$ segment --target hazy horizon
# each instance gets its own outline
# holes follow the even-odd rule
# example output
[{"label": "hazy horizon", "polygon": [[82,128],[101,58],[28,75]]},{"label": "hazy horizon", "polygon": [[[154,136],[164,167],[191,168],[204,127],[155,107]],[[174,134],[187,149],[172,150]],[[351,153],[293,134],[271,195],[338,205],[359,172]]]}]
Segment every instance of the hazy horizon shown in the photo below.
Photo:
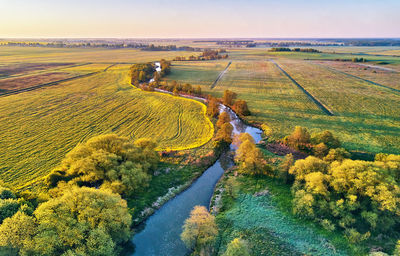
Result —
[{"label": "hazy horizon", "polygon": [[47,0],[38,1],[18,0],[1,0],[0,5],[0,21],[3,26],[0,31],[0,38],[119,38],[152,39],[166,38],[173,39],[192,39],[204,38],[208,39],[227,38],[273,38],[277,39],[324,38],[400,38],[400,32],[398,26],[400,22],[400,1],[392,0],[373,1],[341,0],[326,2],[314,0],[307,1],[287,0],[283,1],[241,0],[232,1],[222,0],[213,1],[209,0],[200,1],[178,0],[130,1],[122,0],[108,1],[102,0],[96,1],[90,0],[86,1],[70,0],[53,1]]}]

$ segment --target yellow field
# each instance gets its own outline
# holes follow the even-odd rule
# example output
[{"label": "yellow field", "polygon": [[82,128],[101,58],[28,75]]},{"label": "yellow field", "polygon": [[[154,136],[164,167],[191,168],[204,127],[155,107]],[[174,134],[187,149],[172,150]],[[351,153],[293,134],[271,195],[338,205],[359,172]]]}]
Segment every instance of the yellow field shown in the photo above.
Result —
[{"label": "yellow field", "polygon": [[115,133],[135,139],[146,137],[154,139],[158,144],[159,150],[170,149],[176,150],[198,147],[210,140],[213,134],[213,126],[205,113],[206,107],[200,102],[152,92],[145,92],[132,87],[127,80],[128,65],[116,65],[104,72],[88,77],[59,84],[45,89],[41,89],[0,98],[0,121],[1,125],[0,142],[0,178],[18,189],[22,189],[39,182],[52,168],[58,164],[65,154],[78,144],[98,134]]}]

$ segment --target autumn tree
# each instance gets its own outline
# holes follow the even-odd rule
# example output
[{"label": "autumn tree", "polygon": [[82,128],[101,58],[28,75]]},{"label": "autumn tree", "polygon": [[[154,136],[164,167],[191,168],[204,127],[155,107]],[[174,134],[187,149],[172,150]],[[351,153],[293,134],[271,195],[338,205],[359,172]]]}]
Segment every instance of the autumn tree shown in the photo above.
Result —
[{"label": "autumn tree", "polygon": [[99,187],[111,189],[113,192],[125,195],[129,195],[147,186],[152,174],[152,170],[157,166],[159,158],[155,149],[155,144],[148,140],[145,144],[143,140],[135,143],[130,142],[128,138],[122,137],[112,134],[102,135],[89,139],[86,143],[79,145],[66,155],[60,166],[57,167],[46,177],[47,183],[50,187],[56,187],[59,181],[63,181],[80,186]]},{"label": "autumn tree", "polygon": [[34,246],[34,250],[44,255],[57,255],[68,252],[74,255],[78,254],[95,255],[111,255],[115,254],[116,245],[123,243],[130,239],[131,235],[130,231],[131,217],[128,212],[127,203],[118,195],[107,191],[83,187],[84,188],[73,187],[64,193],[61,197],[52,199],[42,204],[35,210],[34,214],[37,220],[37,233],[33,238]]},{"label": "autumn tree", "polygon": [[261,125],[261,128],[263,132],[266,137],[271,137],[273,134],[273,129],[268,125],[264,123],[264,124]]},{"label": "autumn tree", "polygon": [[343,148],[333,148],[335,149],[330,149],[328,153],[323,159],[324,161],[331,162],[338,161],[342,161],[345,159],[350,158],[351,154]]},{"label": "autumn tree", "polygon": [[232,107],[235,112],[239,115],[243,116],[247,116],[251,114],[248,108],[247,103],[246,101],[238,99],[239,100],[236,100]]},{"label": "autumn tree", "polygon": [[328,153],[329,149],[325,144],[325,143],[322,142],[320,143],[319,144],[314,146],[312,150],[314,155],[317,157],[321,158],[325,157]]},{"label": "autumn tree", "polygon": [[51,199],[43,203],[33,212],[33,217],[19,211],[11,217],[5,219],[0,226],[0,252],[7,252],[7,255],[93,255],[105,256],[117,254],[117,246],[129,240],[131,236],[130,228],[131,220],[126,201],[121,199],[120,195],[103,190],[85,187],[81,188],[75,186],[65,189],[62,196]]},{"label": "autumn tree", "polygon": [[229,144],[232,142],[232,136],[233,126],[228,122],[229,123],[224,123],[217,132],[215,138],[216,141],[219,141],[224,143]]},{"label": "autumn tree", "polygon": [[311,142],[315,145],[322,143],[325,144],[328,149],[330,149],[337,148],[341,146],[341,144],[340,140],[336,137],[329,131],[328,132],[327,130],[322,132],[313,134],[311,137]]},{"label": "autumn tree", "polygon": [[224,105],[231,106],[233,105],[235,98],[236,100],[237,94],[229,90],[225,90],[223,95],[223,99],[222,100]]},{"label": "autumn tree", "polygon": [[[292,189],[294,196],[293,204],[295,213],[301,216],[314,219],[330,230],[338,228],[344,230],[346,236],[351,242],[356,243],[366,239],[371,235],[383,234],[392,230],[400,223],[400,188],[394,178],[389,166],[380,161],[373,162],[345,159],[341,159],[342,155],[337,153],[339,160],[330,162],[311,156],[303,160],[298,160],[289,171],[296,177]],[[332,150],[331,155],[337,155]]]},{"label": "autumn tree", "polygon": [[37,227],[36,222],[34,217],[25,214],[21,212],[16,212],[12,217],[6,218],[0,226],[0,255],[31,255],[34,248],[33,238],[37,231]]},{"label": "autumn tree", "polygon": [[210,117],[217,117],[219,113],[219,103],[217,99],[211,96],[210,96],[208,100],[207,113]]},{"label": "autumn tree", "polygon": [[202,255],[211,255],[213,247],[214,242],[218,233],[217,226],[215,222],[215,217],[210,214],[204,206],[195,206],[191,212],[189,218],[185,220],[185,223],[183,227],[183,231],[181,235],[182,240],[188,248],[196,251]]},{"label": "autumn tree", "polygon": [[235,238],[229,243],[225,252],[224,252],[223,256],[250,256],[249,250],[247,244],[244,240],[237,238]]},{"label": "autumn tree", "polygon": [[225,111],[223,112],[219,115],[218,120],[216,124],[218,128],[221,128],[223,124],[228,123],[231,121],[229,114]]},{"label": "autumn tree", "polygon": [[307,148],[307,147],[311,142],[311,138],[310,134],[306,128],[298,126],[297,125],[291,135],[288,136],[283,139],[283,142],[289,146],[294,148],[298,150],[303,150]]},{"label": "autumn tree", "polygon": [[248,136],[243,136],[241,142],[240,140],[240,145],[236,152],[235,159],[236,162],[239,163],[239,168],[240,172],[244,174],[257,175],[273,175],[273,168],[268,164],[264,158],[263,153],[256,146],[253,140],[248,139]]}]

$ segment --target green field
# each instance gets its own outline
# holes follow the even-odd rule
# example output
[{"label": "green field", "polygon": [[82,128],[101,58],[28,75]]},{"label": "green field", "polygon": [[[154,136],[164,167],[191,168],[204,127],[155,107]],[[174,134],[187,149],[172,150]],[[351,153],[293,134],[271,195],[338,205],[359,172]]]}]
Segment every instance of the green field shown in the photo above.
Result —
[{"label": "green field", "polygon": [[50,87],[0,98],[0,114],[1,131],[0,140],[1,147],[0,161],[1,179],[19,188],[28,187],[31,183],[40,182],[41,178],[60,162],[64,155],[79,143],[99,134],[114,133],[135,139],[146,137],[154,139],[158,144],[158,149],[184,149],[198,147],[207,142],[213,136],[213,127],[205,113],[205,105],[195,101],[157,93],[144,92],[129,85],[127,75],[129,65],[115,66],[104,72],[88,77],[63,83]]},{"label": "green field", "polygon": [[[324,59],[350,57],[350,55],[317,53],[275,53],[269,52],[265,49],[243,49],[229,52],[233,63],[214,89],[209,89],[221,70],[222,63],[218,61],[214,62],[215,69],[214,73],[209,70],[205,72],[197,66],[206,65],[201,63],[193,68],[193,63],[173,63],[171,77],[183,83],[187,82],[201,85],[203,92],[221,97],[224,90],[228,89],[238,93],[238,97],[247,101],[252,115],[246,118],[250,121],[266,123],[270,125],[274,131],[276,138],[280,138],[290,133],[296,125],[304,126],[315,132],[323,130],[330,130],[340,137],[345,147],[350,150],[375,152],[400,153],[400,94],[390,88],[399,89],[399,73],[392,71],[385,71],[374,68],[369,68],[348,62],[342,62],[312,61],[303,59]],[[326,107],[333,112],[335,116],[328,116],[313,102],[282,72],[270,60],[272,59],[294,79]],[[364,80],[380,83],[388,88],[378,86]],[[398,61],[400,58],[388,57],[388,60]],[[367,62],[368,65],[380,66],[374,62]],[[207,63],[208,70],[213,65]],[[390,66],[398,69],[398,65]]]}]

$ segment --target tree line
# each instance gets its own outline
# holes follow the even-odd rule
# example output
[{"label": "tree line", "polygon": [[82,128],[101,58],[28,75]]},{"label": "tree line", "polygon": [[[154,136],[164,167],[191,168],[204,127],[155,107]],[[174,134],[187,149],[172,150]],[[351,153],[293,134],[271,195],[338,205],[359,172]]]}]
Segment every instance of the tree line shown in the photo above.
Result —
[{"label": "tree line", "polygon": [[224,49],[221,49],[217,50],[204,50],[201,55],[197,56],[192,55],[188,57],[182,56],[175,57],[173,60],[176,61],[196,61],[211,60],[226,59],[229,57],[228,54],[220,54],[222,53],[226,53],[226,50]]},{"label": "tree line", "polygon": [[301,52],[316,53],[320,53],[320,51],[312,48],[292,48],[294,49],[283,47],[279,47],[275,48],[272,48],[268,51],[273,52]]}]

